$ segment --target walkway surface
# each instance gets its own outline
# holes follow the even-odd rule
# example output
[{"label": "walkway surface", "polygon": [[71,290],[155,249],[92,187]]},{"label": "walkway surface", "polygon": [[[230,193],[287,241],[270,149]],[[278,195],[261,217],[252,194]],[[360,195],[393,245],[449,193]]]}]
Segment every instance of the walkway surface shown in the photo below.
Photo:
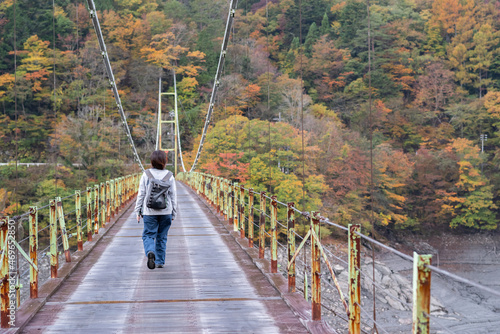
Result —
[{"label": "walkway surface", "polygon": [[308,333],[305,328],[245,252],[238,245],[222,224],[186,186],[178,183],[179,214],[169,231],[165,268],[147,269],[142,243],[142,223],[138,224],[131,208],[112,228],[91,253],[48,301],[25,328],[23,333],[257,333]]}]

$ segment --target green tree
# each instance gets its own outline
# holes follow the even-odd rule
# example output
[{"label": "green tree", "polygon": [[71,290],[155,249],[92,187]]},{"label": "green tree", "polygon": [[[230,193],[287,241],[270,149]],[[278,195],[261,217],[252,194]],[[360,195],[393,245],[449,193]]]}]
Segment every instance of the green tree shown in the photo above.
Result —
[{"label": "green tree", "polygon": [[312,51],[312,47],[319,37],[320,33],[315,22],[313,22],[310,26],[308,33],[305,40],[304,45],[305,54],[306,56],[310,56]]},{"label": "green tree", "polygon": [[328,16],[326,12],[325,13],[323,16],[323,20],[322,18],[320,29],[319,28],[320,35],[326,35],[329,33],[330,29],[330,25]]},{"label": "green tree", "polygon": [[484,94],[485,90],[492,84],[491,78],[488,78],[488,72],[493,62],[494,56],[497,51],[497,46],[500,40],[499,35],[489,24],[485,24],[480,27],[479,31],[475,33],[473,38],[475,45],[474,49],[470,53],[471,67],[474,73],[473,82],[474,87],[478,89],[480,99]]},{"label": "green tree", "polygon": [[456,154],[458,159],[459,173],[458,181],[455,185],[457,190],[456,196],[450,196],[448,208],[454,217],[451,221],[450,226],[455,227],[461,225],[478,229],[496,229],[497,225],[495,214],[497,207],[493,202],[492,187],[485,176],[480,171],[477,166],[482,162],[479,152],[479,148],[473,145],[471,141],[467,139],[454,139],[447,149]]}]

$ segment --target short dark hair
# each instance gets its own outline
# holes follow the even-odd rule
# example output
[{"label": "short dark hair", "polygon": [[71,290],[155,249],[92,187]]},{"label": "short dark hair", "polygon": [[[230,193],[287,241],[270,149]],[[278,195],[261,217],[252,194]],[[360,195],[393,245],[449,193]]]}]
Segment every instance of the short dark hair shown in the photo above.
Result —
[{"label": "short dark hair", "polygon": [[152,152],[150,160],[151,160],[151,164],[153,168],[162,170],[164,169],[167,162],[167,156],[165,152],[161,150],[154,150],[156,151]]}]

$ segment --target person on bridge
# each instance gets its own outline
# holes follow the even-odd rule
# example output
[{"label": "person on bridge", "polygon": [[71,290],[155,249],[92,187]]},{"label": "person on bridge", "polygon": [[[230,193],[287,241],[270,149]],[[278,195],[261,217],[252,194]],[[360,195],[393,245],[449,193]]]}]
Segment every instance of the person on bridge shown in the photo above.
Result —
[{"label": "person on bridge", "polygon": [[[145,253],[148,259],[147,262],[148,269],[163,268],[165,263],[167,237],[171,224],[175,218],[177,210],[177,199],[175,179],[172,173],[164,168],[167,162],[167,156],[165,152],[160,150],[156,150],[151,155],[151,164],[153,168],[145,171],[141,178],[136,202],[135,211],[137,214],[137,221],[140,222],[141,215],[143,217],[144,227],[142,236]],[[170,185],[165,197],[166,209],[155,209],[148,207],[146,197],[148,188],[151,178],[164,181]],[[167,180],[163,180],[168,174],[172,175]]]}]

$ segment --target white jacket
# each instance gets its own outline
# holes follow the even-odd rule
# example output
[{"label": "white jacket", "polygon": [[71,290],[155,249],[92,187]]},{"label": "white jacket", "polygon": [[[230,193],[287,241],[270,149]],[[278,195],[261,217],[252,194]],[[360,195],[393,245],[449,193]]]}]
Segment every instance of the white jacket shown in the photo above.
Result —
[{"label": "white jacket", "polygon": [[[137,197],[136,202],[135,211],[138,215],[141,210],[143,215],[165,215],[172,214],[172,220],[174,220],[177,212],[177,202],[176,183],[173,174],[169,180],[172,185],[170,189],[167,194],[166,201],[167,199],[167,205],[166,209],[158,210],[152,209],[147,207],[145,199],[147,188],[148,180],[148,176],[144,172],[141,178]],[[168,174],[168,170],[161,170],[153,168],[150,170],[154,178],[160,180]]]}]

